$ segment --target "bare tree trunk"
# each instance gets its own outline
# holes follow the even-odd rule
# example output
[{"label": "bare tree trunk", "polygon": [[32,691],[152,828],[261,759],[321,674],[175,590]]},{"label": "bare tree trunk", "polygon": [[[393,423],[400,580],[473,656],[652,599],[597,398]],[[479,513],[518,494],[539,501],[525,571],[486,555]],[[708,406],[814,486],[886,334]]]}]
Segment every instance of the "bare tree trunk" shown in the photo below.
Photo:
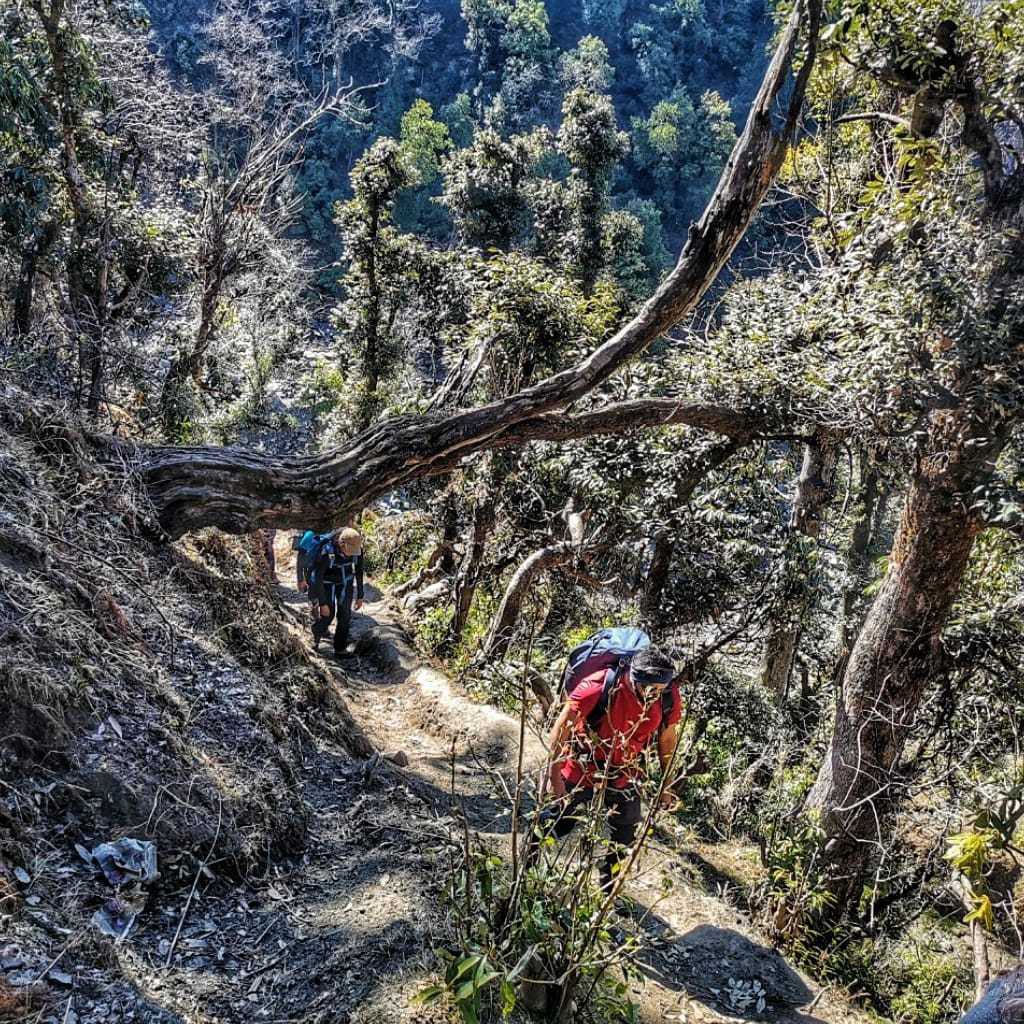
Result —
[{"label": "bare tree trunk", "polygon": [[837,681],[841,679],[860,625],[863,592],[867,583],[873,549],[881,517],[884,513],[887,494],[881,487],[880,474],[867,451],[863,450],[858,455],[859,483],[856,499],[857,513],[847,554],[846,578],[843,589],[842,611],[837,633],[838,655],[834,677]]},{"label": "bare tree trunk", "polygon": [[20,335],[27,335],[31,328],[31,316],[34,294],[34,290],[39,261],[54,245],[57,235],[57,226],[54,221],[48,220],[34,232],[32,240],[23,252],[14,301],[13,322],[15,332]]},{"label": "bare tree trunk", "polygon": [[854,645],[843,676],[829,748],[807,800],[807,809],[818,817],[825,834],[825,850],[832,876],[829,882],[840,909],[858,900],[866,867],[889,840],[883,820],[894,798],[894,773],[926,686],[945,669],[941,635],[961,583],[980,524],[970,511],[974,493],[989,479],[1006,437],[989,429],[965,408],[955,415],[950,410],[932,414],[930,448],[920,455],[905,503],[885,578]]},{"label": "bare tree trunk", "polygon": [[495,523],[495,505],[492,497],[488,496],[477,503],[474,511],[471,532],[456,580],[454,592],[455,606],[450,631],[450,643],[457,643],[464,633],[480,578],[487,541]]},{"label": "bare tree trunk", "polygon": [[645,620],[652,621],[658,617],[660,612],[662,596],[669,578],[672,559],[675,549],[675,522],[657,529],[654,539],[654,547],[644,586],[640,604],[641,615]]},{"label": "bare tree trunk", "polygon": [[[834,491],[837,444],[838,439],[831,432],[820,429],[804,443],[802,466],[797,483],[789,525],[791,529],[814,539],[820,535],[823,510],[831,499]],[[806,572],[800,571],[797,592],[781,602],[779,623],[768,635],[763,649],[760,673],[761,684],[781,703],[786,697],[797,652],[802,617],[806,612],[812,595]],[[808,558],[799,542],[791,547],[791,556],[804,568]]]},{"label": "bare tree trunk", "polygon": [[501,602],[490,627],[483,656],[488,659],[503,658],[508,652],[526,593],[539,574],[558,565],[563,565],[572,559],[576,549],[572,543],[562,542],[539,549],[528,556],[519,566],[508,583]]},{"label": "bare tree trunk", "polygon": [[641,614],[644,620],[656,625],[666,619],[661,608],[662,596],[670,575],[671,562],[675,547],[675,536],[681,524],[680,512],[690,501],[698,486],[710,472],[722,466],[751,439],[740,431],[730,440],[712,446],[704,450],[686,472],[677,477],[671,496],[670,511],[666,518],[665,525],[656,531],[652,556],[644,584],[640,605]]},{"label": "bare tree trunk", "polygon": [[786,698],[797,651],[800,629],[798,622],[773,631],[766,638],[762,654],[760,673],[760,684],[774,696],[776,703],[781,704]]},{"label": "bare tree trunk", "polygon": [[819,429],[804,445],[801,472],[798,479],[789,527],[810,537],[817,538],[820,534],[823,510],[831,499],[834,491],[838,438],[830,431]]},{"label": "bare tree trunk", "polygon": [[[442,416],[400,418],[375,425],[344,448],[315,459],[289,460],[213,448],[137,449],[140,473],[165,531],[174,536],[211,524],[230,532],[247,532],[261,526],[297,527],[311,522],[325,526],[380,495],[416,478],[448,471],[470,452],[525,440],[526,420],[543,433],[564,431],[566,416],[548,416],[587,394],[694,308],[742,237],[786,155],[815,58],[821,9],[820,0],[801,0],[794,7],[740,137],[701,220],[692,226],[676,267],[629,324],[580,363],[508,397],[481,407]],[[760,409],[752,431],[748,420],[746,434],[756,433],[772,417]],[[725,416],[729,432],[735,430],[735,417]],[[568,426],[582,428],[587,422],[586,415]],[[792,74],[793,59],[799,53],[799,70]]]}]

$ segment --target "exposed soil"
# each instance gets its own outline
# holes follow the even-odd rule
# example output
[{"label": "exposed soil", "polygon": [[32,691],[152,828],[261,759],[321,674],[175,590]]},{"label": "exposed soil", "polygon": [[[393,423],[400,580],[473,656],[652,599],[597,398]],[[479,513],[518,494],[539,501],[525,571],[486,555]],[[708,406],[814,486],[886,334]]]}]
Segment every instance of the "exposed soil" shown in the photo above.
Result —
[{"label": "exposed soil", "polygon": [[[6,898],[15,906],[0,937],[0,1021],[242,1024],[242,1021],[304,1024],[426,1024],[451,1019],[444,1008],[410,1008],[410,999],[436,969],[433,949],[444,938],[443,881],[454,795],[472,827],[502,850],[511,824],[506,791],[514,782],[519,723],[469,699],[411,648],[396,611],[371,587],[368,601],[352,621],[358,656],[340,665],[311,652],[305,599],[287,585],[278,587],[278,643],[293,646],[288,663],[277,662],[283,692],[273,693],[274,671],[262,673],[269,682],[254,690],[251,671],[239,653],[239,666],[224,668],[210,663],[198,671],[191,714],[211,738],[221,734],[222,761],[250,765],[257,780],[268,762],[282,775],[274,825],[253,826],[261,842],[274,842],[261,858],[248,850],[249,870],[239,869],[217,832],[224,827],[222,807],[213,836],[193,837],[190,856],[175,854],[173,832],[156,833],[161,849],[161,879],[150,887],[145,908],[122,943],[98,934],[87,915],[111,895],[104,880],[75,851],[74,842],[87,840],[80,823],[50,835],[46,852],[22,869]],[[628,894],[635,900],[636,926],[651,940],[640,965],[648,981],[636,989],[642,1021],[747,1019],[836,1023],[866,1019],[817,989],[766,946],[737,909],[709,893],[691,860],[664,829],[645,856]],[[247,750],[230,749],[241,733],[230,727],[232,695],[251,704],[255,697],[275,709],[251,707],[253,720],[289,723],[277,745],[264,741],[265,729]],[[323,680],[323,689],[344,699],[296,706],[282,663]],[[728,980],[758,980],[768,1004],[763,1013],[729,1007]],[[233,632],[233,645],[266,641],[234,618],[221,628]],[[543,745],[534,736],[527,738],[526,767],[535,771],[543,763]],[[133,791],[114,761],[109,780],[112,800]],[[111,724],[94,741],[105,749],[121,747],[122,739]],[[200,657],[202,644],[178,638],[178,658]],[[663,874],[673,877],[673,891],[660,900]],[[281,549],[282,579],[290,579],[291,567]],[[232,819],[233,834],[244,838],[245,822]],[[247,782],[236,767],[240,806]],[[141,814],[141,808],[122,808],[123,815]],[[103,838],[99,820],[91,838]]]}]

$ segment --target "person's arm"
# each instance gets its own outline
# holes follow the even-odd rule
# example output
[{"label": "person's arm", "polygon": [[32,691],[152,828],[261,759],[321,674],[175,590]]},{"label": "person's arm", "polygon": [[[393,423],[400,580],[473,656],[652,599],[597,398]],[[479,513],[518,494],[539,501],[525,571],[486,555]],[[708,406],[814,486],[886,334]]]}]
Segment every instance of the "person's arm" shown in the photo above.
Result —
[{"label": "person's arm", "polygon": [[549,757],[548,779],[552,791],[556,798],[564,798],[566,790],[561,771],[569,751],[571,736],[579,719],[579,708],[571,701],[567,700],[550,732],[548,741]]},{"label": "person's arm", "polygon": [[355,558],[356,599],[355,607],[358,609],[362,605],[364,598],[364,561],[363,554],[359,553]]},{"label": "person's arm", "polygon": [[307,558],[306,552],[301,548],[297,550],[296,559],[297,587],[300,592],[307,589],[308,583],[306,579],[305,569]]},{"label": "person's arm", "polygon": [[677,803],[678,797],[673,788],[681,777],[683,769],[677,747],[680,741],[680,732],[681,710],[679,706],[679,696],[676,692],[673,711],[668,721],[660,730],[658,736],[658,755],[663,775],[668,776],[662,789],[661,807],[670,807]]}]

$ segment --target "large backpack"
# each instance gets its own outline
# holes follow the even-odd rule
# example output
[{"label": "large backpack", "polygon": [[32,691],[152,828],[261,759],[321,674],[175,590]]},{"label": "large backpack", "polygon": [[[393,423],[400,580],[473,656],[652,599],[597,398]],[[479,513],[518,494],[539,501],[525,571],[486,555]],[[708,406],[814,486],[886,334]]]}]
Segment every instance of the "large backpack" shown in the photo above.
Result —
[{"label": "large backpack", "polygon": [[[562,689],[565,696],[570,696],[583,679],[604,669],[606,674],[601,694],[595,708],[587,717],[586,724],[590,730],[596,732],[607,713],[612,696],[622,676],[627,669],[633,656],[651,644],[649,636],[639,628],[623,627],[612,627],[594,633],[570,652],[562,681]],[[675,687],[671,685],[664,690],[661,698],[662,722],[673,712]]]},{"label": "large backpack", "polygon": [[355,560],[353,556],[345,556],[334,543],[333,534],[327,533],[316,537],[308,557],[311,570],[326,550],[330,554],[330,560],[325,572],[325,579],[317,582],[327,582],[337,585],[346,585],[355,579]]},{"label": "large backpack", "polygon": [[301,535],[297,534],[293,539],[293,545],[294,549],[303,553],[307,558],[311,558],[321,539],[321,536],[311,530],[306,530]]}]

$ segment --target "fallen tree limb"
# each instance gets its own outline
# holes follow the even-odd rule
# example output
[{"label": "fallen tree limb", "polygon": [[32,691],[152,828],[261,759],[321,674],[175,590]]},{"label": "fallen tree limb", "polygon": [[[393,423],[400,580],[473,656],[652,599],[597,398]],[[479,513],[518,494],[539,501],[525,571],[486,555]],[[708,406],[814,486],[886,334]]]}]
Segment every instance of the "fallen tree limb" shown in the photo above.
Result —
[{"label": "fallen tree limb", "polygon": [[[693,225],[675,268],[631,321],[580,363],[506,398],[470,410],[389,419],[369,428],[341,449],[316,457],[286,460],[256,453],[220,448],[135,447],[133,460],[164,530],[173,537],[209,525],[237,534],[262,527],[332,526],[373,499],[419,477],[445,472],[473,451],[537,439],[562,439],[565,418],[546,416],[582,398],[692,311],[738,244],[782,164],[798,118],[816,52],[822,0],[802,0],[795,5],[740,136],[700,221]],[[569,419],[570,429],[617,430],[653,425],[633,402]],[[710,421],[727,425],[735,415],[718,408],[677,402],[673,422],[708,427]]]}]

